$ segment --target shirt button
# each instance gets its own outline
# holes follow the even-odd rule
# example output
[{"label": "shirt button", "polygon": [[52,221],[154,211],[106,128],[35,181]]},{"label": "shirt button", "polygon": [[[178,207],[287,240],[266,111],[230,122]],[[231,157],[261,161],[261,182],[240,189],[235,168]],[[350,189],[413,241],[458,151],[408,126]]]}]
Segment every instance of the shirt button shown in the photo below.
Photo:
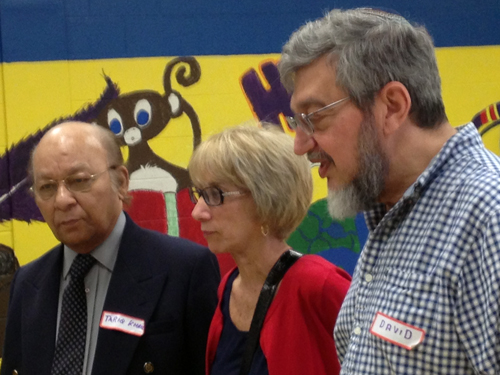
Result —
[{"label": "shirt button", "polygon": [[373,280],[373,278],[372,274],[366,274],[365,276],[365,280],[368,284],[369,283]]},{"label": "shirt button", "polygon": [[356,327],[354,330],[354,334],[359,335],[361,334],[361,329],[360,327]]},{"label": "shirt button", "polygon": [[90,288],[85,288],[85,293],[89,293],[90,292]]}]

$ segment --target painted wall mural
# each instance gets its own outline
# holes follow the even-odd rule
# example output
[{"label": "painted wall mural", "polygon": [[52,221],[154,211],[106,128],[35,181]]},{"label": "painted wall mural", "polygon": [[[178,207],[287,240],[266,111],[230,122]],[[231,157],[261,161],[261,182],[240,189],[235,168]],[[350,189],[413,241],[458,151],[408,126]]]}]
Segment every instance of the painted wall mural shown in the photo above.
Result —
[{"label": "painted wall mural", "polygon": [[[472,118],[472,122],[476,125],[486,146],[497,155],[500,155],[500,100],[499,102],[493,103],[483,109]],[[499,99],[500,95],[498,95]]]},{"label": "painted wall mural", "polygon": [[290,97],[279,79],[279,73],[276,65],[277,61],[263,61],[259,66],[260,75],[253,68],[244,73],[241,79],[241,85],[254,114],[260,121],[264,121],[276,124],[285,124],[281,116],[293,116],[290,106]]},{"label": "painted wall mural", "polygon": [[[198,236],[190,236],[189,228],[195,221],[184,221],[181,227],[177,209],[187,205],[192,207],[187,194],[187,187],[191,185],[187,169],[176,165],[158,155],[151,148],[148,143],[166,128],[171,120],[184,114],[189,118],[192,134],[192,150],[201,142],[201,130],[198,116],[193,108],[178,91],[172,89],[171,79],[174,72],[177,83],[185,87],[195,84],[201,78],[201,69],[196,59],[192,57],[171,59],[167,64],[162,78],[164,93],[148,90],[141,90],[122,94],[108,103],[92,122],[109,129],[115,134],[120,144],[128,149],[127,165],[130,175],[130,190],[134,198],[130,212],[139,224],[175,236],[186,237],[198,242],[202,241],[201,231]],[[155,198],[153,192],[158,193]],[[154,216],[149,214],[155,212]]]},{"label": "painted wall mural", "polygon": [[[206,135],[221,128],[239,122],[229,122],[218,124],[201,121],[207,113],[203,101],[196,107],[192,104],[211,89],[202,88],[201,93],[188,98],[190,90],[202,85],[206,76],[211,77],[210,68],[221,67],[212,62],[203,72],[199,60],[204,61],[203,57],[178,57],[169,59],[157,59],[154,65],[162,64],[162,73],[150,77],[159,84],[159,89],[148,89],[137,87],[123,91],[120,86],[127,86],[125,81],[113,81],[110,65],[104,64],[99,66],[93,61],[91,74],[85,69],[80,77],[83,81],[90,74],[95,77],[99,91],[91,101],[83,103],[73,114],[58,113],[48,124],[26,135],[0,155],[0,223],[27,223],[26,232],[36,231],[32,224],[44,221],[28,191],[29,183],[26,173],[31,149],[48,129],[58,123],[72,119],[91,122],[110,128],[116,135],[123,147],[131,175],[130,187],[134,200],[128,211],[142,226],[205,243],[197,222],[192,219],[190,213],[193,207],[188,197],[186,187],[190,184],[186,166],[192,151]],[[314,202],[308,216],[288,241],[292,246],[305,253],[318,253],[352,273],[358,255],[367,236],[366,227],[361,215],[343,222],[333,222],[327,214],[326,203],[323,198],[327,194],[320,190],[323,181],[318,181]],[[293,135],[282,117],[291,114],[288,94],[280,82],[276,66],[277,59],[261,56],[249,67],[244,65],[232,83],[245,107],[250,114],[247,118],[270,122],[284,131]],[[496,153],[500,153],[499,103],[493,103],[469,118],[476,124],[489,148]],[[22,264],[37,257],[37,253],[30,254],[14,246]],[[170,148],[181,150],[184,156],[180,162],[164,152]],[[183,131],[181,137],[166,133],[176,126]],[[233,264],[227,259],[221,261],[225,269]],[[38,251],[46,251],[51,245]]]},{"label": "painted wall mural", "polygon": [[[0,221],[19,220],[29,223],[33,221],[44,222],[28,190],[30,183],[27,171],[31,150],[47,130],[59,123],[69,120],[77,120],[89,122],[108,128],[114,133],[127,155],[127,164],[130,174],[130,190],[134,200],[127,210],[137,223],[145,227],[206,244],[197,222],[190,215],[194,206],[189,199],[187,189],[190,183],[187,169],[172,162],[156,153],[149,143],[167,128],[171,122],[182,116],[186,117],[190,127],[192,141],[182,145],[189,157],[193,149],[201,142],[202,132],[199,118],[195,109],[182,95],[181,91],[172,88],[172,80],[181,87],[189,87],[199,82],[202,74],[200,65],[195,57],[177,57],[167,62],[162,76],[157,78],[162,82],[163,91],[137,89],[130,92],[122,93],[118,84],[107,74],[102,75],[105,86],[101,95],[94,102],[86,104],[73,115],[60,116],[49,124],[10,147],[0,158],[0,173],[2,180],[0,203]],[[335,223],[328,217],[325,199],[319,199],[311,208],[310,214],[290,239],[289,244],[303,253],[318,253],[352,273],[358,255],[366,237],[366,228],[361,216]],[[291,132],[283,120],[283,115],[290,115],[289,95],[280,83],[275,61],[265,60],[258,64],[265,80],[261,80],[255,69],[249,69],[240,76],[241,90],[256,119],[269,122],[287,132]],[[223,273],[234,265],[232,259],[219,254],[219,260]]]}]

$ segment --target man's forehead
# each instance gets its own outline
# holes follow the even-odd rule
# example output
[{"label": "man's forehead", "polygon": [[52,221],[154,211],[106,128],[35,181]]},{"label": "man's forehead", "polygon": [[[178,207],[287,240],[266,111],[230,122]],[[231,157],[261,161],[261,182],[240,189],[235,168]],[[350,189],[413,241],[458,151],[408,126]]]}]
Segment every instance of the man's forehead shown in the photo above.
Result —
[{"label": "man's forehead", "polygon": [[301,108],[313,105],[322,105],[331,100],[330,96],[335,97],[335,91],[342,92],[336,85],[335,69],[330,66],[326,66],[323,61],[317,64],[313,63],[300,69],[295,73],[294,82],[294,88],[291,99],[292,110],[295,106]]},{"label": "man's forehead", "polygon": [[100,144],[97,126],[85,123],[75,122],[68,122],[57,125],[49,130],[41,139],[40,144],[47,143],[59,143],[63,144],[78,143],[89,145],[94,145],[99,146]]},{"label": "man's forehead", "polygon": [[107,154],[100,144],[93,142],[88,142],[85,140],[77,141],[72,137],[58,136],[51,138],[47,138],[45,143],[41,141],[35,151],[33,157],[33,172],[38,179],[44,176],[47,178],[63,178],[68,175],[84,171],[94,172],[94,169],[99,168],[107,164]]},{"label": "man's forehead", "polygon": [[87,152],[94,154],[99,152],[103,147],[100,141],[92,132],[84,131],[76,131],[72,129],[58,128],[46,134],[41,140],[35,150],[35,156],[55,153],[62,156],[71,156],[80,154],[84,154]]}]

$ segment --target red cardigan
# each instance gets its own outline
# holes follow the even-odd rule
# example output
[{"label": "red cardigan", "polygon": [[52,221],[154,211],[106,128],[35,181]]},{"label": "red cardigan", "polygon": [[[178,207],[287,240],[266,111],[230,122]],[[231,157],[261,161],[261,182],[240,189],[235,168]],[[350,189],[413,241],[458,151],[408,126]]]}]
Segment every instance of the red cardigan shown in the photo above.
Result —
[{"label": "red cardigan", "polygon": [[[291,375],[295,374],[334,375],[340,373],[340,366],[337,356],[333,338],[333,330],[339,310],[349,287],[351,278],[348,273],[319,256],[307,255],[298,260],[285,274],[278,291],[267,313],[261,333],[260,344],[267,361],[269,375]],[[214,360],[223,325],[223,315],[221,309],[221,299],[231,270],[227,273],[221,282],[218,292],[219,302],[209,330],[206,359],[206,375],[210,374],[211,366]]]}]

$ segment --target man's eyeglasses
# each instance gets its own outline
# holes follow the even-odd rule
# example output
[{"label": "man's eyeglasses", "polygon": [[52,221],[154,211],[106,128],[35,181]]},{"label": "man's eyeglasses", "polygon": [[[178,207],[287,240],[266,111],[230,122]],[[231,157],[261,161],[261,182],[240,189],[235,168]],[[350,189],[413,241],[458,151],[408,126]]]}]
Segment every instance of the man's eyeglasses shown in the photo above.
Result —
[{"label": "man's eyeglasses", "polygon": [[39,183],[34,183],[30,189],[35,195],[43,200],[48,200],[58,193],[59,181],[63,183],[67,190],[73,193],[78,192],[89,192],[93,184],[99,177],[110,169],[115,169],[117,166],[112,166],[101,172],[95,174],[79,173],[68,176],[61,180],[46,180]]},{"label": "man's eyeglasses", "polygon": [[332,108],[350,99],[350,97],[346,97],[325,106],[315,111],[308,114],[301,113],[297,114],[293,117],[286,117],[288,124],[291,129],[295,130],[299,127],[306,135],[312,135],[314,132],[314,125],[311,120],[313,116],[321,112]]},{"label": "man's eyeglasses", "polygon": [[199,189],[195,187],[191,187],[189,190],[190,199],[195,205],[202,196],[207,205],[212,206],[218,206],[223,204],[225,196],[238,195],[242,195],[246,192],[236,191],[224,192],[217,187],[208,187],[204,189]]}]

